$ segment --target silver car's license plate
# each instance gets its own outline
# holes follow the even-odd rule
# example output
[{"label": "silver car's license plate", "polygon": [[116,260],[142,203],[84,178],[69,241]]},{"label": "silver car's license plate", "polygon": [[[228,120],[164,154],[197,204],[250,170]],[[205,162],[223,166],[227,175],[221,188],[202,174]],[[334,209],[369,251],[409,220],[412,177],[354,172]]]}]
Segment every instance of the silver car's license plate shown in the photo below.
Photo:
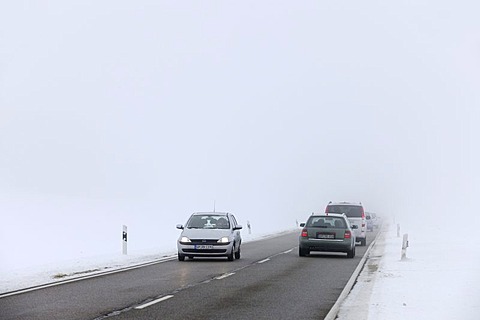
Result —
[{"label": "silver car's license plate", "polygon": [[195,245],[195,249],[213,249],[213,245]]}]

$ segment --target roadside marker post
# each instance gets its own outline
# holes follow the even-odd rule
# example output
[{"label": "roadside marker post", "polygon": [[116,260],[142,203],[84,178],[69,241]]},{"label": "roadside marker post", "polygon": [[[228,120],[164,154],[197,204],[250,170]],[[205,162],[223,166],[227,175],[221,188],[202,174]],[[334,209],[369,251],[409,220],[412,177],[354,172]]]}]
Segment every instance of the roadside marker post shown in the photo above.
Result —
[{"label": "roadside marker post", "polygon": [[123,225],[122,240],[122,251],[123,255],[127,255],[127,226],[125,225]]},{"label": "roadside marker post", "polygon": [[406,251],[409,245],[408,236],[408,234],[404,234],[403,236],[402,249],[401,256],[401,260],[407,259],[406,258]]}]

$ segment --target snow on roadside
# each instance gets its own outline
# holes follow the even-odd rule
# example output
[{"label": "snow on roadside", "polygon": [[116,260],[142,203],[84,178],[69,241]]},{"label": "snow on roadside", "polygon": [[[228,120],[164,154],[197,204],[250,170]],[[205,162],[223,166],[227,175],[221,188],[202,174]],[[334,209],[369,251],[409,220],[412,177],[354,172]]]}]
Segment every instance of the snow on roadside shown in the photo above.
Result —
[{"label": "snow on roadside", "polygon": [[[460,319],[464,320],[477,319],[480,312],[480,277],[478,273],[480,264],[480,247],[473,242],[470,233],[464,228],[458,230],[436,226],[432,224],[421,224],[408,226],[409,242],[406,259],[401,259],[402,233],[397,237],[397,225],[393,223],[382,231],[356,284],[342,305],[338,316],[338,320],[360,319],[378,320],[383,319]],[[446,232],[454,232],[450,237]]]},{"label": "snow on roadside", "polygon": [[20,267],[16,269],[3,272],[0,281],[0,294],[40,285],[57,282],[92,274],[115,270],[123,268],[153,261],[173,255],[174,252],[159,253],[144,251],[126,255],[119,254],[103,255],[84,257],[77,259],[70,259],[59,261],[53,261],[47,264]]}]

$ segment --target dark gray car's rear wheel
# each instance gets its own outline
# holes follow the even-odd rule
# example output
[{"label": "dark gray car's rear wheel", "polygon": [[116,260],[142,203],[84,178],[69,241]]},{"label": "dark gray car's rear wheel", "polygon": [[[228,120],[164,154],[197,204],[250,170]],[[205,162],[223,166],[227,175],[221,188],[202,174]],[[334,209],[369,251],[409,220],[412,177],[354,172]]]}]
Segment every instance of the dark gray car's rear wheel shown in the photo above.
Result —
[{"label": "dark gray car's rear wheel", "polygon": [[351,250],[347,252],[347,258],[354,258],[355,256],[355,245]]},{"label": "dark gray car's rear wheel", "polygon": [[299,256],[303,257],[304,256],[308,255],[309,253],[309,251],[308,250],[301,247],[299,247]]}]

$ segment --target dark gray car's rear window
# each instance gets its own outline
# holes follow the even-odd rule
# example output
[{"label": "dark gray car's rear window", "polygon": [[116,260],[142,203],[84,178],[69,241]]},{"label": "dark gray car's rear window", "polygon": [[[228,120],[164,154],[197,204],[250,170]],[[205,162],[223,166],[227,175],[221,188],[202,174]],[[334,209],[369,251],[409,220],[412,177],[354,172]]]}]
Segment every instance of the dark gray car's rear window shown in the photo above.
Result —
[{"label": "dark gray car's rear window", "polygon": [[349,217],[355,218],[357,217],[361,218],[362,216],[362,208],[361,206],[353,205],[328,205],[326,211],[326,212],[331,213],[344,213]]},{"label": "dark gray car's rear window", "polygon": [[307,222],[306,227],[328,228],[337,228],[344,229],[346,228],[346,224],[344,218],[334,217],[319,217],[313,216],[315,217],[310,217],[308,221]]}]

